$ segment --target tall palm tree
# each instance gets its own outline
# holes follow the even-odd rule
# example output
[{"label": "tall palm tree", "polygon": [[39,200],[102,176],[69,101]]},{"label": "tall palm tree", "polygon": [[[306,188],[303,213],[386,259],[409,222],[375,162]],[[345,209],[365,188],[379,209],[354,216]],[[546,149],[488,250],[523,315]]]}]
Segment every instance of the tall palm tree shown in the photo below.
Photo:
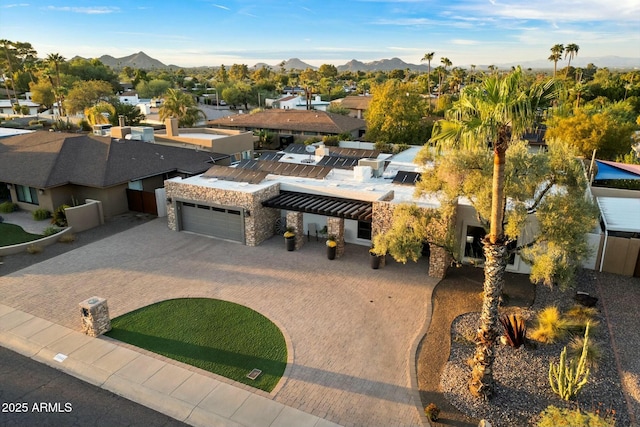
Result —
[{"label": "tall palm tree", "polygon": [[572,59],[577,56],[579,50],[579,46],[575,43],[571,43],[566,46],[564,51],[565,53],[564,57],[566,60],[568,56],[568,60],[567,71],[565,77],[568,75],[570,64]]},{"label": "tall palm tree", "polygon": [[177,118],[179,122],[179,127],[191,127],[195,125],[201,117],[202,118],[206,119],[206,116],[203,111],[197,108],[194,98],[190,95],[177,89],[169,88],[165,95],[164,101],[159,110],[159,115],[161,120],[165,120],[167,118]]},{"label": "tall palm tree", "polygon": [[432,61],[435,54],[435,52],[428,52],[430,53],[425,53],[425,54],[421,60],[422,61],[427,61],[428,63],[428,68],[427,81],[429,100],[429,105],[431,108],[431,92],[430,81],[431,65],[431,61]]},{"label": "tall palm tree", "polygon": [[452,147],[476,149],[490,142],[493,150],[493,169],[490,232],[483,242],[485,258],[483,302],[469,389],[475,397],[490,398],[493,386],[492,366],[494,359],[493,348],[499,335],[498,322],[498,309],[504,283],[504,274],[507,262],[507,243],[504,230],[505,192],[505,166],[506,152],[512,141],[519,140],[525,131],[533,126],[536,116],[536,110],[545,101],[549,101],[555,94],[552,81],[530,85],[525,88],[522,70],[518,68],[506,75],[491,75],[479,84],[466,87],[463,91],[460,98],[447,113],[446,120],[439,123],[434,129],[433,139]]},{"label": "tall palm tree", "polygon": [[114,106],[106,102],[100,102],[92,107],[85,109],[84,113],[87,120],[91,125],[100,124],[106,124],[110,122],[108,117],[105,114],[105,113],[109,115],[109,117],[113,117],[116,113]]},{"label": "tall palm tree", "polygon": [[554,78],[556,77],[557,69],[557,62],[562,59],[562,55],[564,51],[564,47],[563,44],[556,44],[550,49],[552,53],[549,57],[548,60],[554,62],[554,75],[553,73]]},{"label": "tall palm tree", "polygon": [[54,92],[56,96],[58,104],[58,110],[60,115],[64,115],[64,108],[63,104],[64,100],[63,89],[61,85],[60,74],[60,64],[64,62],[65,58],[61,55],[57,53],[51,53],[46,57],[46,61],[49,65],[54,67],[55,72],[56,80],[54,85],[51,76],[49,76],[50,80],[54,88]]}]

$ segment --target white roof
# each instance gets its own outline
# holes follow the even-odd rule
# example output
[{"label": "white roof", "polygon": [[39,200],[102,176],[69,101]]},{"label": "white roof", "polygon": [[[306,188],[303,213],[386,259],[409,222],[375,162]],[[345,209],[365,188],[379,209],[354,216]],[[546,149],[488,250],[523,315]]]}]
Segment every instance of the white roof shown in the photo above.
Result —
[{"label": "white roof", "polygon": [[599,207],[605,224],[605,228],[609,231],[632,232],[640,233],[640,199],[621,198],[609,197],[598,197],[597,202]]}]

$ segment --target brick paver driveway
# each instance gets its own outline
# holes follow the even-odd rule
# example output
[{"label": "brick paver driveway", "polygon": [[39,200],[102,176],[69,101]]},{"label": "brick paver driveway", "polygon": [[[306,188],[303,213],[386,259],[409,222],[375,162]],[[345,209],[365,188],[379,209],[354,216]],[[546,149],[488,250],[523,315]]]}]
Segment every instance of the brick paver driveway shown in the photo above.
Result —
[{"label": "brick paver driveway", "polygon": [[224,299],[246,305],[264,314],[279,325],[289,340],[293,359],[280,386],[272,396],[277,401],[346,426],[406,426],[423,425],[416,402],[418,395],[413,376],[415,345],[423,334],[431,314],[430,297],[436,281],[427,277],[425,263],[401,265],[391,262],[383,269],[373,270],[369,267],[367,247],[348,245],[344,257],[330,262],[326,257],[324,243],[312,241],[298,251],[286,252],[281,237],[275,237],[256,248],[169,230],[164,219],[157,219],[127,231],[77,249],[0,278],[0,293],[3,303],[68,327],[80,330],[79,302],[95,295],[108,299],[111,316],[115,317],[154,302],[177,297],[207,297]]}]

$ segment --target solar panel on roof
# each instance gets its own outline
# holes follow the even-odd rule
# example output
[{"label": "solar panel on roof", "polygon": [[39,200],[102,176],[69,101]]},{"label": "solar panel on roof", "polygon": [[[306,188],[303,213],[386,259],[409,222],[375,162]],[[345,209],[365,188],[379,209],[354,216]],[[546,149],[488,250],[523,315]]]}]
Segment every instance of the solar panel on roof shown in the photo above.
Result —
[{"label": "solar panel on roof", "polygon": [[411,185],[415,185],[420,179],[420,172],[398,171],[397,175],[394,178],[392,182],[395,184]]},{"label": "solar panel on roof", "polygon": [[308,154],[306,151],[306,145],[304,144],[295,143],[287,146],[284,150],[286,153],[299,154]]},{"label": "solar panel on roof", "polygon": [[276,161],[281,159],[284,155],[280,152],[263,152],[260,157],[259,160],[272,160]]},{"label": "solar panel on roof", "polygon": [[342,169],[353,169],[353,167],[358,165],[359,158],[333,156],[325,156],[319,161],[317,163],[318,166],[329,166]]}]

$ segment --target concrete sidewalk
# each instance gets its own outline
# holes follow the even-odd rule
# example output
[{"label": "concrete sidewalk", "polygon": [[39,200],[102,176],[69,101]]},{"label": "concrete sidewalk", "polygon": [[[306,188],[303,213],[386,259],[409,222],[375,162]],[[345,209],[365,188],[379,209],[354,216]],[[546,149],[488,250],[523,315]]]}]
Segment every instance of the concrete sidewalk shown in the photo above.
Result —
[{"label": "concrete sidewalk", "polygon": [[83,380],[194,426],[265,427],[330,427],[339,425],[318,417],[182,367],[141,353],[117,344],[108,338],[95,338],[16,309],[0,304],[0,345]]}]

